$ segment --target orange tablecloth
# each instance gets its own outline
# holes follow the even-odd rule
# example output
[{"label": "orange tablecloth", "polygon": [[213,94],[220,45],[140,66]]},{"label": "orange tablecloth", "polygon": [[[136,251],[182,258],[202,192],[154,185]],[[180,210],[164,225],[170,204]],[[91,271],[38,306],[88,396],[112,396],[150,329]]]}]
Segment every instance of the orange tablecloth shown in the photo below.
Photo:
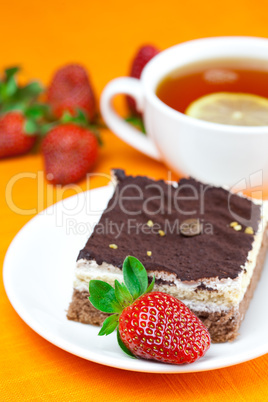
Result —
[{"label": "orange tablecloth", "polygon": [[[263,1],[240,0],[219,2],[194,0],[182,3],[175,0],[160,1],[156,0],[125,2],[121,0],[92,2],[83,0],[77,2],[58,0],[42,2],[27,0],[21,2],[17,0],[1,4],[1,67],[20,63],[24,68],[24,78],[39,77],[45,84],[56,67],[70,61],[79,61],[88,67],[98,96],[106,83],[114,77],[126,74],[132,54],[141,43],[153,42],[163,49],[179,42],[200,37],[222,35],[241,35],[268,36],[267,19],[267,3]],[[156,400],[221,401],[225,400],[250,401],[268,401],[268,355],[240,365],[204,373],[163,375],[128,372],[99,365],[76,357],[54,346],[32,331],[14,311],[6,296],[1,281],[0,294],[1,329],[0,334],[0,401],[105,401],[147,401]],[[21,172],[38,173],[41,180],[43,165],[40,155],[31,155],[0,162],[0,261],[1,267],[8,246],[20,228],[39,210],[62,198],[73,194],[72,190],[64,191],[53,188],[45,182],[45,191],[41,195],[37,177],[20,179],[13,188],[12,199],[5,199],[5,190],[12,177]],[[140,154],[119,140],[107,130],[103,135],[105,143],[94,172],[108,173],[111,167],[123,167],[130,173],[144,173],[156,178],[167,178],[167,170],[164,166]],[[92,188],[106,184],[103,179],[96,177],[92,182]],[[19,214],[14,211],[14,206],[29,211],[28,214]],[[81,190],[86,189],[86,182],[80,182]]]}]

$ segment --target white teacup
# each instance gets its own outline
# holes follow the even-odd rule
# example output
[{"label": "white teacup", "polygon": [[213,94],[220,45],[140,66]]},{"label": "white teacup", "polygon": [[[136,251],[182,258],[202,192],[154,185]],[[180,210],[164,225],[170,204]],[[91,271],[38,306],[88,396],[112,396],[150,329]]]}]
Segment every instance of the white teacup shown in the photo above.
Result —
[{"label": "white teacup", "polygon": [[[256,185],[268,185],[268,126],[254,127],[235,126],[212,123],[192,118],[169,107],[156,96],[156,89],[161,80],[171,72],[184,66],[192,63],[219,58],[252,58],[261,59],[268,62],[268,39],[245,37],[215,37],[195,40],[177,45],[162,52],[150,61],[144,69],[140,80],[124,77],[115,79],[108,84],[102,93],[101,102],[101,111],[104,119],[109,127],[116,135],[135,148],[153,158],[163,162],[175,172],[188,176],[192,176],[202,181],[216,185],[226,185],[235,188],[242,181],[247,182],[247,186],[255,185],[250,179],[258,177]],[[123,120],[115,111],[112,105],[112,98],[118,94],[129,94],[135,99],[138,108],[143,114],[147,136],[142,134],[132,126]]]}]

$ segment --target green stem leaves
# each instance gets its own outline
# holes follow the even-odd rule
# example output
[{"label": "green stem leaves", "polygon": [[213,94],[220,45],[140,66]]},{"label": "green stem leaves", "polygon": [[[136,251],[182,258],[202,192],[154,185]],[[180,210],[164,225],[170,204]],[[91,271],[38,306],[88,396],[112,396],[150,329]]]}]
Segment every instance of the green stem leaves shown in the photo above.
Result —
[{"label": "green stem leaves", "polygon": [[125,121],[131,124],[136,128],[140,130],[143,134],[147,134],[146,133],[143,121],[141,117],[131,115],[126,118],[125,117]]},{"label": "green stem leaves", "polygon": [[134,257],[129,256],[124,260],[123,267],[123,273],[124,281],[127,287],[135,300],[141,295],[145,293],[147,289],[148,285],[148,278],[147,273],[144,267],[140,261]]},{"label": "green stem leaves", "polygon": [[101,329],[98,334],[99,336],[108,335],[112,333],[117,327],[118,326],[119,318],[118,314],[114,314],[106,318]]},{"label": "green stem leaves", "polygon": [[43,88],[38,81],[33,81],[25,85],[18,85],[17,80],[17,75],[20,70],[20,67],[12,67],[5,70],[4,76],[0,81],[0,106],[1,112],[6,112],[12,109],[14,105],[26,108],[28,106],[37,100],[38,96],[43,92]]},{"label": "green stem leaves", "polygon": [[99,145],[103,145],[98,128],[98,127],[90,122],[87,116],[83,110],[79,108],[76,108],[75,113],[74,115],[69,112],[70,111],[65,111],[59,122],[65,124],[69,123],[73,123],[85,128],[87,128],[95,135]]},{"label": "green stem leaves", "polygon": [[[123,266],[123,271],[124,283],[119,283],[116,279],[114,288],[109,284],[103,281],[97,280],[91,280],[89,283],[89,293],[90,295],[89,300],[95,308],[105,313],[114,314],[105,319],[99,335],[107,335],[113,332],[118,327],[119,317],[123,310],[134,302],[137,298],[146,293],[152,291],[155,281],[155,277],[148,287],[148,276],[145,268],[139,260],[129,255],[124,261]],[[121,346],[122,340],[120,339],[119,345]]]},{"label": "green stem leaves", "polygon": [[89,284],[89,291],[90,295],[89,299],[95,308],[105,313],[119,313],[123,310],[115,295],[115,291],[113,287],[107,283],[103,281],[97,280],[91,280]]}]

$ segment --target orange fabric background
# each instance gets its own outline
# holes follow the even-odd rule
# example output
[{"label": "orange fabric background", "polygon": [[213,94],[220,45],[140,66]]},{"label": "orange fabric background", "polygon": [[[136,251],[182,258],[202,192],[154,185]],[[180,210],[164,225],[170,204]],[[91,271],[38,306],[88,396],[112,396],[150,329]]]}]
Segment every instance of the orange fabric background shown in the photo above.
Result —
[{"label": "orange fabric background", "polygon": [[[128,2],[121,0],[92,1],[48,0],[44,2],[29,0],[19,0],[2,2],[0,31],[1,39],[1,67],[17,64],[23,65],[25,78],[38,77],[46,84],[53,70],[68,61],[79,61],[89,68],[98,97],[107,82],[113,78],[127,73],[130,60],[137,47],[144,42],[156,43],[162,49],[183,41],[206,36],[229,35],[248,35],[268,37],[267,18],[267,1],[237,0],[227,0],[220,2],[194,0],[182,3],[175,0],[155,0]],[[32,331],[14,311],[7,298],[1,281],[0,288],[1,329],[0,334],[0,401],[105,401],[148,401],[155,400],[222,401],[227,399],[241,401],[268,401],[268,355],[243,364],[210,372],[172,375],[148,374],[129,372],[102,366],[76,357],[54,346]],[[20,215],[12,212],[5,197],[6,184],[14,175],[23,171],[36,173],[44,168],[40,154],[0,161],[0,264],[2,265],[7,248],[18,231],[34,214]],[[103,131],[105,144],[94,172],[109,173],[110,167],[125,167],[128,173],[143,173],[156,178],[167,178],[167,170],[162,164],[155,162],[133,150],[108,131]],[[43,204],[35,179],[21,179],[14,187],[13,202],[21,209],[41,209],[61,198],[73,194],[72,190],[63,192],[46,184]],[[92,188],[106,184],[103,179],[95,178],[92,183]],[[85,182],[81,182],[81,189],[85,189]]]}]

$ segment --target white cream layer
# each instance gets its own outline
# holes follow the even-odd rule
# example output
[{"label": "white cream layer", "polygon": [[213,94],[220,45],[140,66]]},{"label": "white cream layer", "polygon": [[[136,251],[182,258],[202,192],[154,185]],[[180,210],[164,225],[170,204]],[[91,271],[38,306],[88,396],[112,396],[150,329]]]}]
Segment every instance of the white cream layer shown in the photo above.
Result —
[{"label": "white cream layer", "polygon": [[[170,282],[174,282],[174,286],[166,285],[162,283],[160,285],[156,284],[153,290],[166,292],[183,301],[189,307],[195,310],[200,310],[210,312],[225,311],[231,308],[237,308],[244,296],[252,277],[263,239],[263,237],[268,235],[266,230],[268,221],[268,202],[264,202],[262,209],[262,218],[257,232],[255,236],[251,251],[248,254],[247,260],[240,273],[237,278],[233,279],[204,278],[197,281],[187,282],[183,282],[177,279],[175,274],[170,273],[166,273],[158,271],[154,272],[156,279],[160,279]],[[103,262],[100,266],[93,260],[80,259],[77,263],[75,274],[74,288],[80,291],[88,290],[88,285],[90,280],[94,279],[106,281],[113,286],[116,278],[121,283],[123,280],[122,270],[110,264]],[[202,283],[215,291],[200,289],[196,289]]]}]

